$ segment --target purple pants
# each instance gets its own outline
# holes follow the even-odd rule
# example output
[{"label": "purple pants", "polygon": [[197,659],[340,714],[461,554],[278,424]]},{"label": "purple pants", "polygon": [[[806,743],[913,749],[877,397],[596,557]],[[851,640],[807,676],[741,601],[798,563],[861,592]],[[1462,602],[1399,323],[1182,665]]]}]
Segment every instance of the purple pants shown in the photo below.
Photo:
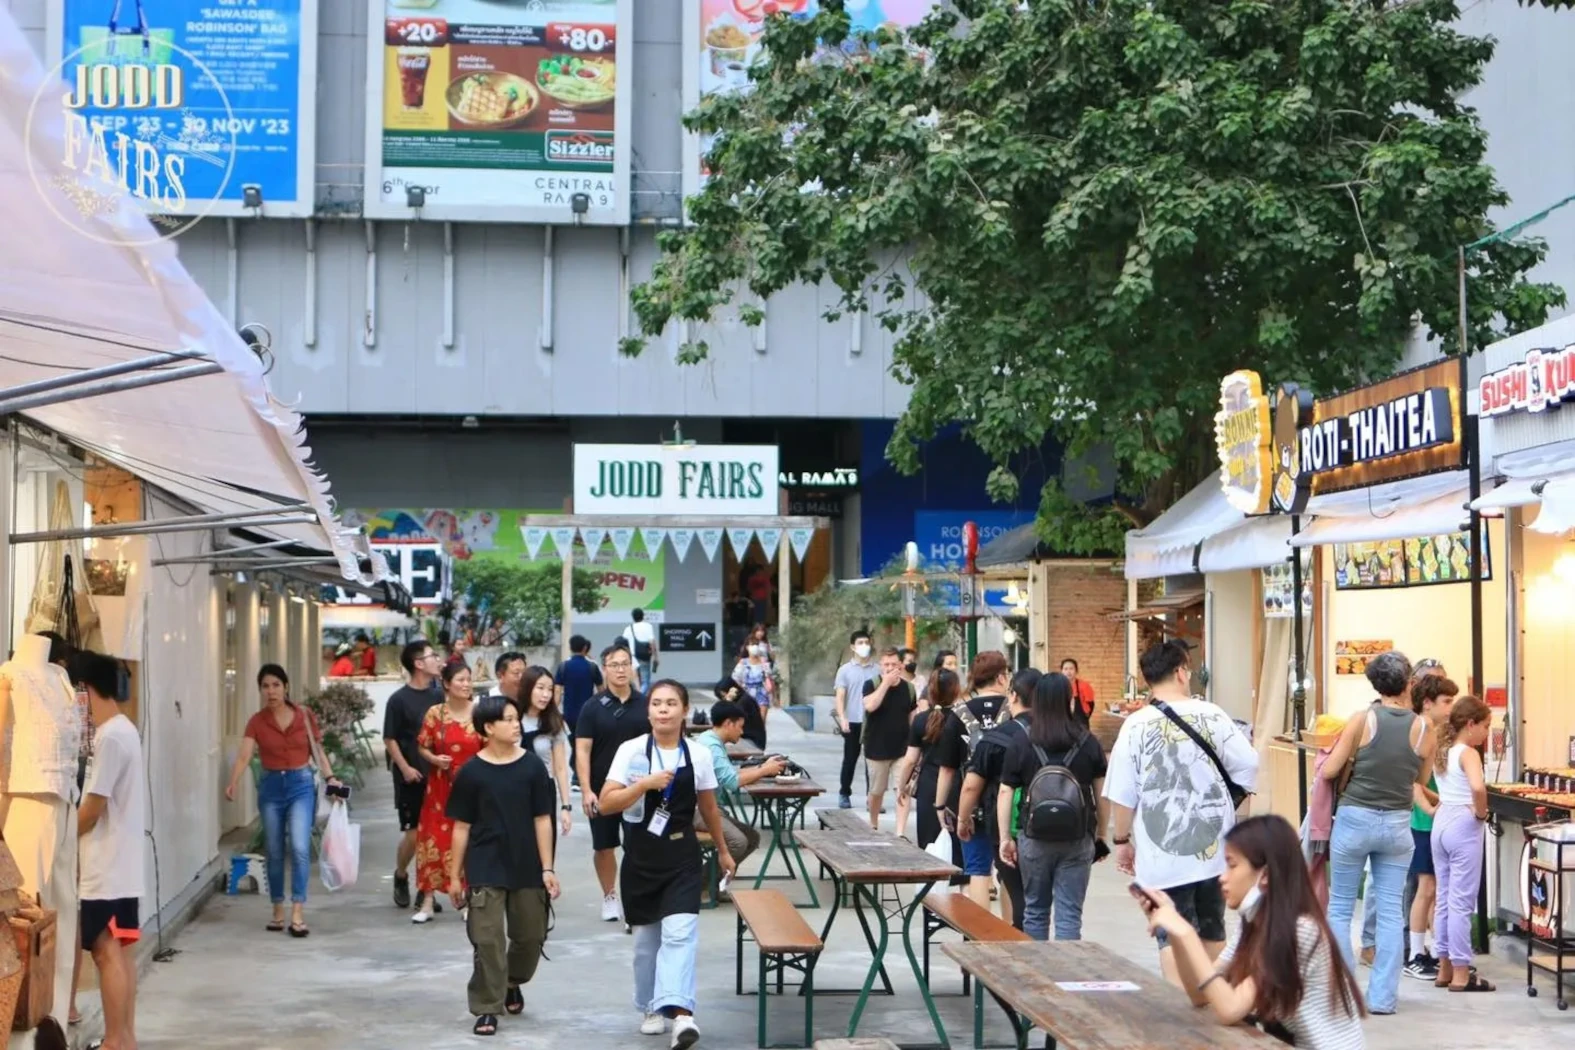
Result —
[{"label": "purple pants", "polygon": [[1448,958],[1455,966],[1470,966],[1473,959],[1471,932],[1472,917],[1475,913],[1483,866],[1484,825],[1469,806],[1446,805],[1439,808],[1434,821],[1431,842],[1437,885],[1437,900],[1434,921],[1435,949],[1438,959]]}]

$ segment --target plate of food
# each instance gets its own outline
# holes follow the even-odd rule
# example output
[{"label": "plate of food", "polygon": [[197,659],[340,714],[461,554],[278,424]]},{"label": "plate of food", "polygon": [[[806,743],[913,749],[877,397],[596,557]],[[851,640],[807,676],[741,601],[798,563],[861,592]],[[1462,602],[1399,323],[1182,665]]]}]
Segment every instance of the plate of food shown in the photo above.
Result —
[{"label": "plate of food", "polygon": [[517,126],[525,121],[540,104],[540,91],[526,79],[515,74],[496,71],[468,73],[452,81],[446,92],[448,109],[453,122],[461,126],[480,129],[503,129]]},{"label": "plate of food", "polygon": [[570,109],[595,109],[610,104],[615,98],[617,85],[615,64],[612,60],[600,58],[583,58],[573,55],[555,55],[543,60],[538,66],[536,82],[541,91],[555,102]]}]

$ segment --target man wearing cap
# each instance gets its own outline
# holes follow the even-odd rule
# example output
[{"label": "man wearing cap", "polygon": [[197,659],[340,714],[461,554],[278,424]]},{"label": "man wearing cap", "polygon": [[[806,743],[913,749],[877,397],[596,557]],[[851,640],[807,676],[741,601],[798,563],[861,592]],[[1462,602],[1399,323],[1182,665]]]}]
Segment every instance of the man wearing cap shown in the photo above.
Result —
[{"label": "man wearing cap", "polygon": [[355,672],[355,665],[352,656],[352,645],[348,643],[342,643],[335,649],[335,658],[328,673],[328,677],[335,678],[348,678],[353,676]]}]

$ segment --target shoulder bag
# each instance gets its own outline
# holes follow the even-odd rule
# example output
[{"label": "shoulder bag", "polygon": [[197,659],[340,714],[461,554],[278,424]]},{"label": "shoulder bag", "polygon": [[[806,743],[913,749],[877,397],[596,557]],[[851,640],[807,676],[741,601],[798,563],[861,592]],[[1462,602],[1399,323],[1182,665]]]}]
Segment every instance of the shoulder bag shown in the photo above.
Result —
[{"label": "shoulder bag", "polygon": [[1151,701],[1165,716],[1188,736],[1212,762],[1220,774],[1232,800],[1233,808],[1239,808],[1252,793],[1241,787],[1233,780],[1215,749],[1191,726],[1164,701],[1155,699]]}]

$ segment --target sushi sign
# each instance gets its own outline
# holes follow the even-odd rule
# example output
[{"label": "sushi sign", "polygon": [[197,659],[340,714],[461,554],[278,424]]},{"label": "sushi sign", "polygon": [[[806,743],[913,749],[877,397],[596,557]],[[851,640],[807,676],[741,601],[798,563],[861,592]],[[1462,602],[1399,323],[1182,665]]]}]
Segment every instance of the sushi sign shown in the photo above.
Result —
[{"label": "sushi sign", "polygon": [[1480,413],[1483,418],[1493,418],[1519,412],[1539,413],[1547,409],[1556,408],[1565,401],[1575,399],[1575,342],[1561,349],[1535,348],[1527,352],[1524,360],[1483,377],[1479,384]]}]

